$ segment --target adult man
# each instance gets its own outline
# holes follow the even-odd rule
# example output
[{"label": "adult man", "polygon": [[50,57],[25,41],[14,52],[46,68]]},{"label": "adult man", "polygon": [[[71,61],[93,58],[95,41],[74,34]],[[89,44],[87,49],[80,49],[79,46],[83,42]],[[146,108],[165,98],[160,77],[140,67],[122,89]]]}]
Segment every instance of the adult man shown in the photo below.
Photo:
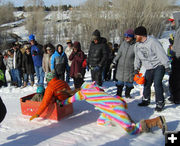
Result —
[{"label": "adult man", "polygon": [[40,45],[35,41],[35,37],[32,33],[29,37],[29,39],[31,46],[31,52],[34,64],[34,66],[37,78],[38,78],[38,82],[37,85],[42,85],[43,87],[44,83],[44,74],[45,74],[42,67],[42,61],[43,55],[41,45]]},{"label": "adult man", "polygon": [[88,67],[89,67],[91,71],[91,75],[92,81],[96,81],[99,86],[102,86],[102,75],[103,67],[105,64],[107,57],[107,50],[106,45],[104,39],[105,38],[101,38],[99,30],[95,30],[92,35],[92,40],[88,54],[88,60],[87,58]]},{"label": "adult man", "polygon": [[60,80],[56,78],[54,73],[49,72],[46,77],[46,80],[48,84],[46,89],[45,90],[44,96],[40,106],[36,114],[31,117],[30,120],[34,120],[32,119],[39,117],[44,111],[48,106],[49,104],[57,99],[61,101],[66,99],[70,96],[68,94],[60,92],[66,90],[70,90],[70,89],[69,85],[65,82],[66,81]]},{"label": "adult man", "polygon": [[15,83],[17,87],[21,87],[22,83],[21,76],[22,59],[22,54],[20,50],[20,44],[17,42],[16,41],[13,45],[14,54],[13,59],[13,73],[15,81]]},{"label": "adult man", "polygon": [[145,82],[142,102],[137,105],[142,106],[147,106],[150,104],[151,88],[152,83],[154,82],[155,92],[156,102],[156,106],[155,110],[158,111],[162,111],[163,108],[165,104],[164,100],[163,89],[162,80],[164,76],[165,72],[165,69],[168,73],[170,71],[169,67],[170,63],[162,46],[159,41],[152,37],[148,36],[147,35],[147,31],[145,27],[141,26],[139,26],[134,30],[136,41],[137,42],[135,46],[135,60],[134,64],[135,72],[136,73],[140,70],[141,64],[145,67],[146,71],[145,74]]}]

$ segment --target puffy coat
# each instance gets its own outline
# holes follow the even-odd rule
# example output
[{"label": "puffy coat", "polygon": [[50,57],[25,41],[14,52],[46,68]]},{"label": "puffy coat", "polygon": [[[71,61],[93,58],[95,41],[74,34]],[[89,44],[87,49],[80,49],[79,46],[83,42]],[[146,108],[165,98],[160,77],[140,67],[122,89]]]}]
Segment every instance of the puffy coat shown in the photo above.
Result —
[{"label": "puffy coat", "polygon": [[51,58],[51,71],[53,71],[54,70],[56,74],[60,75],[65,73],[65,70],[68,64],[67,57],[65,53],[64,52],[60,55],[57,51],[55,51]]},{"label": "puffy coat", "polygon": [[79,48],[78,52],[75,53],[74,50],[69,57],[69,60],[72,61],[71,67],[70,70],[70,75],[71,77],[75,77],[77,74],[82,72],[82,65],[85,55],[84,57],[84,52],[80,49]]},{"label": "puffy coat", "polygon": [[32,56],[31,54],[27,54],[26,51],[23,55],[22,68],[24,72],[25,73],[30,74],[34,74],[35,73],[33,61]]},{"label": "puffy coat", "polygon": [[120,47],[116,56],[113,61],[116,65],[117,63],[117,68],[116,79],[120,81],[127,82],[133,82],[134,72],[134,60],[135,56],[134,49],[135,41],[133,41],[129,43],[125,41],[124,40]]},{"label": "puffy coat", "polygon": [[101,39],[98,44],[96,44],[93,42],[91,43],[90,48],[88,53],[88,57],[87,61],[89,66],[95,67],[96,66],[103,67],[104,63],[105,64],[107,57],[107,51],[106,44],[102,42],[102,39]]},{"label": "puffy coat", "polygon": [[44,96],[39,108],[36,114],[39,115],[41,115],[46,108],[51,102],[55,101],[55,99],[59,99],[61,101],[66,99],[70,96],[66,94],[61,92],[61,90],[70,90],[70,88],[68,84],[64,81],[60,80],[56,78],[53,78],[48,84],[47,88],[45,90]]},{"label": "puffy coat", "polygon": [[[66,54],[68,59],[69,59],[69,57],[71,54],[73,50],[73,48],[67,47],[65,50],[65,54]],[[68,60],[68,64],[70,67],[72,63],[72,61]]]},{"label": "puffy coat", "polygon": [[9,70],[13,69],[13,57],[10,57],[10,55],[7,59],[6,66],[8,71]]}]

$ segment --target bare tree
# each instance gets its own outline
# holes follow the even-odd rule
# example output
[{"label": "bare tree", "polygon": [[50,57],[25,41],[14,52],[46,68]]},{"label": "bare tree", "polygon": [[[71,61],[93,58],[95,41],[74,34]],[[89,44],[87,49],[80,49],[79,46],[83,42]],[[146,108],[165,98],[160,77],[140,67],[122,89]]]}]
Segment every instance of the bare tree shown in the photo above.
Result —
[{"label": "bare tree", "polygon": [[[45,42],[44,41],[44,19],[45,15],[43,7],[44,5],[43,0],[28,0],[24,3],[27,4],[24,6],[31,6],[33,7],[33,11],[31,12],[29,12],[29,16],[27,17],[26,24],[26,29],[28,30],[29,34],[35,34],[36,36],[37,41],[41,43]],[[27,9],[29,8],[27,7],[26,7]]]},{"label": "bare tree", "polygon": [[107,40],[111,41],[115,41],[117,37],[121,39],[123,38],[124,31],[129,28],[133,29],[138,26],[142,25],[146,27],[149,33],[155,36],[159,35],[163,29],[162,23],[165,18],[162,17],[162,13],[171,5],[177,0],[125,0],[110,0],[112,1],[106,0],[87,0],[83,5],[73,10],[72,21],[73,37],[74,37],[80,40],[85,49],[88,48],[92,32],[96,29],[99,29],[102,35],[107,38]]}]

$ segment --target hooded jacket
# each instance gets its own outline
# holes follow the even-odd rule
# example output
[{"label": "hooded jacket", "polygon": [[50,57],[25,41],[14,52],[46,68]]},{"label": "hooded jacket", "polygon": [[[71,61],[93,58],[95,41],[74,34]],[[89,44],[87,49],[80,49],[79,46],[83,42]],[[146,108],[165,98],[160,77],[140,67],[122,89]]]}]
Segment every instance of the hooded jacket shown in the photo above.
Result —
[{"label": "hooded jacket", "polygon": [[162,46],[158,40],[152,37],[148,36],[147,35],[147,40],[145,42],[141,43],[139,43],[139,42],[135,44],[135,59],[134,66],[135,70],[139,70],[141,66],[141,62],[143,67],[144,66],[146,70],[153,69],[155,69],[157,66],[162,65],[166,68],[168,68],[170,67],[170,63],[168,58],[165,52],[165,51]]}]

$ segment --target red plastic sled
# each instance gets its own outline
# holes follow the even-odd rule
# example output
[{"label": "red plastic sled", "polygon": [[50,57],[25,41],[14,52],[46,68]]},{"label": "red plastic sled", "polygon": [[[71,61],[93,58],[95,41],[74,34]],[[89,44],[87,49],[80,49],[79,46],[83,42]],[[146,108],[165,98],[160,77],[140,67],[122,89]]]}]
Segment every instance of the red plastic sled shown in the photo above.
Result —
[{"label": "red plastic sled", "polygon": [[[55,102],[56,103],[51,103],[40,116],[41,117],[46,119],[50,119],[59,121],[60,120],[66,116],[67,116],[73,113],[73,105],[71,104],[66,105],[62,107],[61,107]],[[41,102],[33,101],[30,100],[33,96],[36,93],[20,98],[21,107],[21,111],[23,115],[27,115],[31,116],[35,114],[37,111],[39,107]]]}]

